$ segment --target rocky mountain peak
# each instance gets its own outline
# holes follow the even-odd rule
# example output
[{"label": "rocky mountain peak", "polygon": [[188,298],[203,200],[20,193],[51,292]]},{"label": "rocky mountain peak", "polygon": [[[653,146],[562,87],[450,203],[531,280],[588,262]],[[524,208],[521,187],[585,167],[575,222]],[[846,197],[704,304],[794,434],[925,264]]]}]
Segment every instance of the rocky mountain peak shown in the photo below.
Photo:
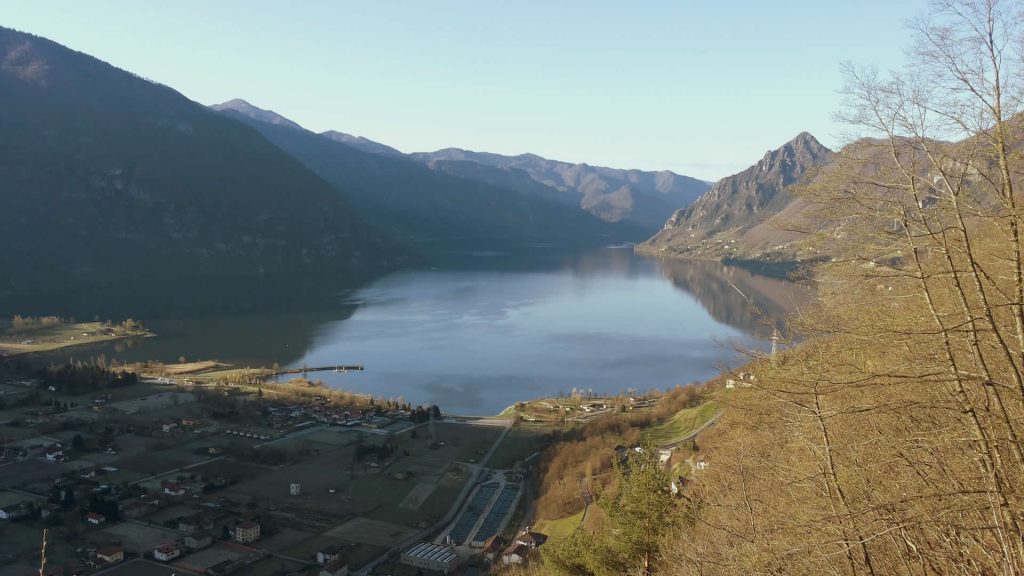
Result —
[{"label": "rocky mountain peak", "polygon": [[[755,227],[763,228],[769,219],[786,208],[792,200],[785,189],[799,181],[811,170],[830,161],[833,153],[808,132],[802,132],[778,148],[767,152],[756,164],[743,171],[720,180],[705,194],[692,204],[675,212],[667,221],[659,234],[645,244],[658,250],[682,253],[692,249],[703,255],[708,248],[718,249],[719,242],[732,241],[743,238]],[[759,233],[759,242],[770,243],[776,238],[772,232]]]}]

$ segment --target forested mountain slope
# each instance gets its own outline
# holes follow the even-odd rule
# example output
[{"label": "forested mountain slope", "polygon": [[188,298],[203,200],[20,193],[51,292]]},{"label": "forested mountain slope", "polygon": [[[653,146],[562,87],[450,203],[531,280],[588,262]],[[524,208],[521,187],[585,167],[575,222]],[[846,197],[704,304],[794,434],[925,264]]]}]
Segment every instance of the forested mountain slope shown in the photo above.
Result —
[{"label": "forested mountain slope", "polygon": [[0,291],[46,290],[54,287],[151,279],[177,279],[226,274],[253,275],[310,270],[348,272],[391,266],[403,257],[396,247],[366,226],[329,185],[247,126],[217,114],[174,91],[42,38],[0,27],[0,247]]}]

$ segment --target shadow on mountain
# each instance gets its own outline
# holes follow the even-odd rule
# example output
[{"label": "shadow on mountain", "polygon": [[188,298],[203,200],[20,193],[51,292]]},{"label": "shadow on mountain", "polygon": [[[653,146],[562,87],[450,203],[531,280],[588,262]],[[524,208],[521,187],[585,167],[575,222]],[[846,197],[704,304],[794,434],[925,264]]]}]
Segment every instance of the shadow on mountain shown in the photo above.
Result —
[{"label": "shadow on mountain", "polygon": [[37,356],[36,360],[58,362],[71,358],[84,360],[103,354],[107,360],[176,362],[181,356],[190,361],[215,359],[235,365],[289,364],[305,355],[322,325],[350,318],[359,305],[347,296],[370,283],[377,277],[329,276],[314,278],[292,276],[256,279],[245,277],[218,278],[192,282],[122,284],[118,286],[0,298],[0,318],[9,318],[16,314],[27,316],[56,315],[81,321],[138,319],[159,337],[67,349],[57,353]]}]

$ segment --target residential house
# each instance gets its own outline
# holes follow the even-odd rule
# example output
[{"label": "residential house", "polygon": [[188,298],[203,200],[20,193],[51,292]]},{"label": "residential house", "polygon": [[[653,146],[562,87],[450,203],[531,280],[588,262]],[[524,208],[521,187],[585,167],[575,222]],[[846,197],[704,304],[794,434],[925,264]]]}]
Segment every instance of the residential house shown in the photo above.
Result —
[{"label": "residential house", "polygon": [[502,540],[497,534],[485,540],[482,552],[484,558],[487,562],[492,563],[498,559],[502,546]]},{"label": "residential house", "polygon": [[235,526],[234,533],[234,540],[240,543],[250,543],[259,539],[260,535],[260,524],[253,521],[246,521]]},{"label": "residential house", "polygon": [[111,564],[119,563],[124,560],[124,547],[119,544],[107,544],[98,548],[96,554],[97,557]]},{"label": "residential house", "polygon": [[338,545],[336,546],[328,547],[321,550],[316,553],[316,562],[321,565],[325,565],[342,556],[345,549],[345,545]]},{"label": "residential house", "polygon": [[521,545],[525,546],[530,549],[534,549],[542,545],[547,540],[547,536],[543,534],[535,532],[531,532],[527,530],[522,530],[515,538],[515,543]]},{"label": "residential house", "polygon": [[167,542],[156,546],[153,550],[153,557],[157,560],[163,562],[168,562],[181,556],[182,552],[180,545],[175,542]]},{"label": "residential house", "polygon": [[684,476],[678,476],[677,478],[672,480],[670,484],[670,489],[673,495],[679,495],[686,484],[686,480]]},{"label": "residential house", "polygon": [[162,432],[167,433],[171,433],[177,431],[178,427],[177,422],[171,421],[164,421],[160,423]]},{"label": "residential house", "polygon": [[191,534],[201,529],[200,523],[197,517],[193,516],[191,517],[184,517],[179,519],[178,524],[178,530],[186,534]]},{"label": "residential house", "polygon": [[62,445],[60,443],[56,443],[45,448],[44,455],[47,461],[56,462],[63,461],[65,457]]},{"label": "residential house", "polygon": [[148,500],[140,498],[136,500],[126,503],[120,507],[119,513],[123,518],[132,519],[140,517],[150,512],[159,506],[159,502],[155,499]]},{"label": "residential house", "polygon": [[25,501],[0,507],[0,520],[18,520],[32,516],[32,513],[36,505],[29,501]]},{"label": "residential house", "polygon": [[201,530],[197,530],[192,533],[185,536],[184,539],[184,543],[185,547],[191,550],[199,550],[207,547],[212,544],[212,538],[209,533]]},{"label": "residential house", "polygon": [[104,515],[97,513],[93,512],[89,512],[86,516],[86,521],[91,524],[96,525],[100,525],[105,523],[107,519]]},{"label": "residential house", "polygon": [[176,482],[170,481],[164,481],[160,484],[163,488],[165,495],[174,496],[183,496],[186,492],[183,486],[182,486]]},{"label": "residential house", "polygon": [[51,503],[47,503],[40,508],[40,515],[42,519],[46,519],[59,514],[62,508],[59,505]]},{"label": "residential house", "polygon": [[11,519],[12,514],[16,511],[17,505],[8,505],[0,507],[0,520],[6,520]]},{"label": "residential house", "polygon": [[340,557],[333,560],[320,568],[318,572],[318,576],[349,576],[349,569],[347,559]]},{"label": "residential house", "polygon": [[502,556],[502,563],[506,565],[513,564],[521,564],[526,558],[530,551],[528,546],[520,544],[515,544],[504,552]]}]

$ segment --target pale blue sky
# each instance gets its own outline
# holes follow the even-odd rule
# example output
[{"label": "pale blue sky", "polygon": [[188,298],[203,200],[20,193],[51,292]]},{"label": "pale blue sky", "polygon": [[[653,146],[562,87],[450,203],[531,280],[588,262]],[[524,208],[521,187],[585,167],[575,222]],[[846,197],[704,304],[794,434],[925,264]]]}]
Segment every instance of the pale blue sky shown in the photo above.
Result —
[{"label": "pale blue sky", "polygon": [[315,131],[335,129],[372,138],[411,153],[450,146],[510,154],[530,152],[557,159],[626,168],[665,169],[713,180],[756,162],[766,152],[807,129],[829,146],[837,145],[843,129],[830,120],[839,103],[840,63],[846,60],[888,68],[900,65],[909,39],[901,21],[923,11],[926,0],[747,0],[581,1],[521,0],[205,1],[51,0],[0,3],[0,25],[41,35],[178,90],[205,105],[239,97],[282,114]]}]

